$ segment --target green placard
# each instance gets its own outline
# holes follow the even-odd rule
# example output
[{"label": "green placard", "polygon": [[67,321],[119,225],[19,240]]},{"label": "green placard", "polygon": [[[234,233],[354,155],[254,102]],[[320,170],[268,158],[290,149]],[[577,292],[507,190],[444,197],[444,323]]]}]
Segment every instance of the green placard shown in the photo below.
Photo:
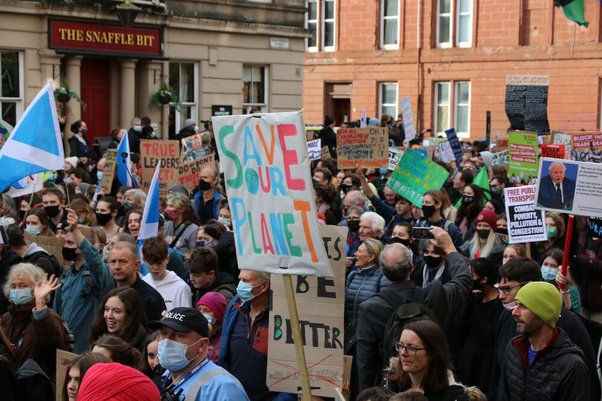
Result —
[{"label": "green placard", "polygon": [[511,182],[517,185],[523,185],[534,184],[537,178],[538,170],[538,160],[537,156],[538,150],[538,134],[529,132],[508,132],[508,158],[509,170],[508,175]]},{"label": "green placard", "polygon": [[401,196],[409,200],[413,204],[420,207],[422,206],[422,199],[425,193],[430,190],[437,190],[441,188],[449,174],[447,170],[424,156],[417,151],[412,149],[407,149],[386,185]]}]

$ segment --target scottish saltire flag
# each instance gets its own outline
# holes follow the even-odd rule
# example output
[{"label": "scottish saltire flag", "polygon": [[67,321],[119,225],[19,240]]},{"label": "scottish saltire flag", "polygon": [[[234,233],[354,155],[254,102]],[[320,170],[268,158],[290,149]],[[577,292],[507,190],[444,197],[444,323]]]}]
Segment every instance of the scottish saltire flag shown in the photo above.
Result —
[{"label": "scottish saltire flag", "polygon": [[7,122],[0,118],[0,150],[4,145],[5,143],[13,129],[13,126],[7,123]]},{"label": "scottish saltire flag", "polygon": [[15,198],[20,196],[29,195],[35,192],[37,192],[43,189],[43,184],[44,180],[43,177],[44,173],[38,173],[34,175],[29,175],[23,178],[12,184],[10,188],[7,193],[11,198]]},{"label": "scottish saltire flag", "polygon": [[117,177],[121,185],[125,185],[132,186],[131,164],[130,155],[129,143],[128,138],[128,134],[127,130],[123,130],[124,132],[117,148]]},{"label": "scottish saltire flag", "polygon": [[53,92],[50,80],[36,96],[23,115],[0,151],[0,193],[23,177],[50,170],[64,170],[64,154]]},{"label": "scottish saltire flag", "polygon": [[140,232],[138,238],[144,240],[148,238],[155,237],[158,235],[159,223],[160,196],[159,188],[160,184],[159,178],[160,172],[160,164],[158,163],[155,169],[149,188],[142,218]]}]

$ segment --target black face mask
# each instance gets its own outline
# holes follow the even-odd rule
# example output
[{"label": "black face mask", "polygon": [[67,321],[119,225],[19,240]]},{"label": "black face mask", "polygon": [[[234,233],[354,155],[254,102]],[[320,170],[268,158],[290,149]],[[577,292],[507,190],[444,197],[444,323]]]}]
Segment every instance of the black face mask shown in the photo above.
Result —
[{"label": "black face mask", "polygon": [[425,205],[423,205],[422,208],[422,210],[424,217],[428,218],[432,217],[436,210],[434,205],[429,206]]},{"label": "black face mask", "polygon": [[211,188],[211,183],[208,182],[201,179],[199,182],[199,189],[203,191],[208,190]]},{"label": "black face mask", "polygon": [[474,196],[463,195],[463,204],[469,204],[473,202],[474,198]]},{"label": "black face mask", "polygon": [[25,214],[28,212],[24,210],[19,210],[19,217],[20,221],[23,221],[25,217]]},{"label": "black face mask", "polygon": [[428,255],[430,256],[425,256],[423,257],[426,264],[429,268],[434,268],[438,267],[441,263],[442,259],[442,257],[438,257],[432,256]]},{"label": "black face mask", "polygon": [[53,218],[59,215],[61,208],[61,207],[57,205],[58,206],[44,206],[44,209],[47,215],[51,218]]},{"label": "black face mask", "polygon": [[407,247],[410,245],[410,239],[404,239],[397,237],[391,237],[388,241],[389,244],[399,243]]},{"label": "black face mask", "polygon": [[355,232],[357,232],[359,229],[360,221],[358,220],[349,220],[348,222],[347,220],[347,225],[350,231]]},{"label": "black face mask", "polygon": [[97,221],[97,222],[100,226],[104,226],[110,221],[112,217],[111,213],[97,213],[99,212],[95,213]]},{"label": "black face mask", "polygon": [[75,260],[77,256],[76,249],[77,248],[67,248],[63,247],[62,250],[62,255],[65,260],[70,262]]},{"label": "black face mask", "polygon": [[496,228],[495,232],[502,235],[508,235],[508,229],[506,228]]},{"label": "black face mask", "polygon": [[345,184],[341,184],[340,187],[341,190],[345,193],[346,193],[350,190],[351,186]]},{"label": "black face mask", "polygon": [[479,229],[481,230],[476,230],[478,236],[482,239],[487,239],[491,230],[487,229]]}]

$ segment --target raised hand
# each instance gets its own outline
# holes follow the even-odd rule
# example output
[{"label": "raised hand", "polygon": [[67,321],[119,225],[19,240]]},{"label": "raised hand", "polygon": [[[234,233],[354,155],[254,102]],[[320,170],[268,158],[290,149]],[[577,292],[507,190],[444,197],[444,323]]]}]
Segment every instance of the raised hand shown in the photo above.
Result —
[{"label": "raised hand", "polygon": [[46,299],[49,294],[54,291],[60,287],[59,279],[52,274],[49,278],[47,273],[45,274],[45,277],[36,284],[33,290],[33,293],[36,304],[36,308],[39,309],[46,307]]}]

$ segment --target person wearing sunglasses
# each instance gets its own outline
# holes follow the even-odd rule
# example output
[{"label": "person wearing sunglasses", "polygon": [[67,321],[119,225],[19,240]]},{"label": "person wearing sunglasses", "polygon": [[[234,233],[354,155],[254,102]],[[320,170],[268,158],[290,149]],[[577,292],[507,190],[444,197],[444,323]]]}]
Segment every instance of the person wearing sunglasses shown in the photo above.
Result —
[{"label": "person wearing sunglasses", "polygon": [[[517,306],[516,297],[518,292],[529,282],[544,282],[541,272],[540,265],[530,258],[524,257],[518,257],[510,260],[498,270],[498,283],[496,287],[499,292],[499,296],[506,310],[502,312],[496,326],[495,352],[495,361],[493,365],[492,379],[488,399],[499,399],[502,389],[500,378],[503,365],[506,358],[507,347],[511,340],[518,335],[516,320],[512,315]],[[571,341],[581,349],[588,369],[590,384],[590,400],[600,400],[600,384],[597,374],[594,350],[590,338],[580,317],[573,312],[563,307],[556,325],[566,332]]]},{"label": "person wearing sunglasses", "polygon": [[421,320],[408,323],[404,328],[401,334],[400,339],[395,345],[398,355],[392,359],[389,368],[389,378],[388,385],[391,390],[398,392],[409,390],[422,392],[429,401],[440,400],[446,401],[451,400],[463,401],[468,399],[464,393],[464,387],[456,382],[452,370],[452,362],[449,353],[445,334],[438,324],[430,320]]}]

